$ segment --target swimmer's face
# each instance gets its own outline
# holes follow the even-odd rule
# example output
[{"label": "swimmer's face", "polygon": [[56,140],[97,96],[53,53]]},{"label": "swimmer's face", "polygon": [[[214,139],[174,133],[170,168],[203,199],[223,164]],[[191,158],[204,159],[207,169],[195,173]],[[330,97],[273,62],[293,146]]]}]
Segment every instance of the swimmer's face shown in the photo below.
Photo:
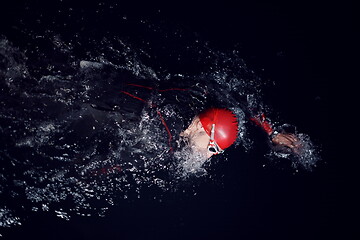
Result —
[{"label": "swimmer's face", "polygon": [[210,141],[210,137],[206,132],[201,123],[198,117],[195,117],[193,121],[190,125],[182,134],[184,136],[188,137],[190,145],[193,151],[197,152],[208,158],[215,154],[207,149]]},{"label": "swimmer's face", "polygon": [[210,138],[203,128],[202,129],[202,130],[198,132],[190,139],[189,139],[191,146],[193,149],[193,150],[198,152],[204,155],[206,155],[207,158],[210,158],[214,153],[209,151],[208,149],[208,145],[210,140]]}]

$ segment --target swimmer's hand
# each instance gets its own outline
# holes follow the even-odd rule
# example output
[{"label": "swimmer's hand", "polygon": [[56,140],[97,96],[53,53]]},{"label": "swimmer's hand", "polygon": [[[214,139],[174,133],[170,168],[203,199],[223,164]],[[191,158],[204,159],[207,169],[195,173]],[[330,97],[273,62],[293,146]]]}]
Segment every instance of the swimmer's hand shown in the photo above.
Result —
[{"label": "swimmer's hand", "polygon": [[290,149],[291,149],[291,151],[297,154],[299,154],[302,146],[301,141],[295,134],[287,133],[279,133],[274,136],[271,140],[274,145],[286,147]]}]

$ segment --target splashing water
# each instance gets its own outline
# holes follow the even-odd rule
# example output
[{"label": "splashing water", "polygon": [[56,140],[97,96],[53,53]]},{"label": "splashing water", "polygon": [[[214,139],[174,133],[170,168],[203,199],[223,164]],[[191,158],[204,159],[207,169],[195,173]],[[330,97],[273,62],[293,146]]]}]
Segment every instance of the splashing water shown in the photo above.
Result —
[{"label": "splashing water", "polygon": [[290,149],[285,149],[277,150],[276,148],[270,152],[270,153],[266,156],[272,160],[279,159],[286,159],[290,160],[291,165],[297,171],[301,168],[311,171],[315,167],[317,163],[320,158],[319,156],[319,152],[314,145],[307,134],[299,133],[296,136],[301,144],[301,149],[300,147],[295,155]]},{"label": "splashing water", "polygon": [[[158,110],[170,125],[171,133],[176,137],[176,130],[184,130],[193,116],[214,103],[221,107],[228,107],[237,114],[239,125],[239,135],[236,145],[241,145],[249,150],[253,144],[246,130],[246,115],[243,103],[250,109],[263,109],[261,102],[261,81],[245,64],[237,52],[225,53],[215,51],[197,40],[187,47],[186,54],[195,56],[199,73],[173,72],[149,63],[153,57],[140,47],[134,47],[118,37],[108,36],[99,40],[82,37],[78,34],[66,42],[60,35],[48,31],[42,34],[26,33],[26,37],[34,44],[25,48],[17,47],[3,36],[0,40],[0,64],[1,94],[0,125],[1,139],[0,160],[2,164],[0,175],[0,196],[7,196],[0,207],[0,227],[21,224],[20,218],[16,216],[17,207],[12,204],[12,199],[21,199],[30,211],[53,211],[57,216],[69,220],[72,214],[87,216],[94,214],[103,215],[109,207],[123,199],[140,196],[142,187],[153,186],[163,190],[175,189],[178,181],[185,181],[189,176],[206,177],[207,172],[203,165],[208,161],[205,157],[195,153],[186,145],[169,154],[168,135],[156,111]],[[119,93],[128,82],[135,81],[147,86],[185,87],[195,86],[192,92],[159,92],[133,87],[129,91],[136,96],[146,95],[150,105]],[[301,165],[308,169],[315,164],[318,158],[308,136],[303,134],[298,136],[306,145],[300,157],[293,160],[294,167]],[[180,122],[177,127],[174,119]]]},{"label": "splashing water", "polygon": [[[12,211],[11,211],[5,207],[6,208],[0,208],[0,219],[3,221],[0,221],[0,227],[7,227],[15,225],[21,225],[20,219],[18,217],[14,216],[13,215]],[[1,233],[0,235],[1,237]]]}]

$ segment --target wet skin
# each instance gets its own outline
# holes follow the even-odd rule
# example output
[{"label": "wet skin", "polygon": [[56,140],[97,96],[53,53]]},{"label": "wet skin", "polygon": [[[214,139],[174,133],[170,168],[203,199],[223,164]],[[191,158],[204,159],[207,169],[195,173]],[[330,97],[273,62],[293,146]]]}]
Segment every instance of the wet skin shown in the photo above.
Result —
[{"label": "wet skin", "polygon": [[210,141],[210,137],[206,132],[201,123],[198,117],[195,117],[189,127],[183,132],[179,135],[189,138],[189,143],[194,152],[197,152],[208,158],[209,158],[215,154],[207,149]]},{"label": "wet skin", "polygon": [[276,145],[284,146],[289,148],[295,153],[299,153],[301,146],[301,142],[296,136],[296,135],[288,133],[279,133],[272,138],[271,141]]}]

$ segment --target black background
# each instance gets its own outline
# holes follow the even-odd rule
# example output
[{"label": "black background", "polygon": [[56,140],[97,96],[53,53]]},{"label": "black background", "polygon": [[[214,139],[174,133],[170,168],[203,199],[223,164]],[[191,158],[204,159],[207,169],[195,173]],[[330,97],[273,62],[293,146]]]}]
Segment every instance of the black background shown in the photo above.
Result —
[{"label": "black background", "polygon": [[[160,22],[167,27],[180,27],[208,41],[213,48],[226,51],[237,49],[251,68],[262,77],[277,83],[265,90],[267,103],[283,115],[284,120],[297,125],[300,131],[308,133],[316,144],[321,147],[322,160],[312,172],[275,167],[271,164],[261,165],[267,162],[254,153],[242,158],[234,149],[229,151],[229,161],[219,166],[218,174],[220,184],[201,183],[195,194],[168,193],[161,197],[162,201],[145,198],[129,200],[110,210],[106,217],[74,217],[69,222],[56,217],[49,213],[36,213],[20,226],[0,230],[5,239],[18,239],[26,237],[41,239],[181,239],[325,239],[331,237],[346,239],[355,239],[355,222],[350,220],[354,210],[350,183],[345,180],[344,175],[352,177],[353,157],[348,157],[344,151],[339,149],[337,133],[342,129],[338,120],[342,118],[346,105],[340,101],[344,98],[345,87],[354,78],[350,73],[354,65],[351,61],[354,24],[354,5],[350,3],[336,3],[313,1],[270,1],[227,2],[221,1],[201,3],[189,2],[147,3],[135,2],[131,4],[113,1],[117,6],[110,14],[96,13],[102,7],[97,2],[83,1],[16,1],[1,3],[1,26],[4,36],[11,35],[13,26],[21,26],[20,19],[35,27],[48,27],[45,19],[56,19],[59,31],[63,31],[60,17],[50,17],[59,10],[72,8],[86,16],[85,21],[67,25],[71,28],[84,28],[124,33],[115,24],[126,16],[127,20],[142,19],[156,23]],[[40,13],[44,16],[39,24],[35,23]],[[131,25],[125,30],[131,35]]]}]

